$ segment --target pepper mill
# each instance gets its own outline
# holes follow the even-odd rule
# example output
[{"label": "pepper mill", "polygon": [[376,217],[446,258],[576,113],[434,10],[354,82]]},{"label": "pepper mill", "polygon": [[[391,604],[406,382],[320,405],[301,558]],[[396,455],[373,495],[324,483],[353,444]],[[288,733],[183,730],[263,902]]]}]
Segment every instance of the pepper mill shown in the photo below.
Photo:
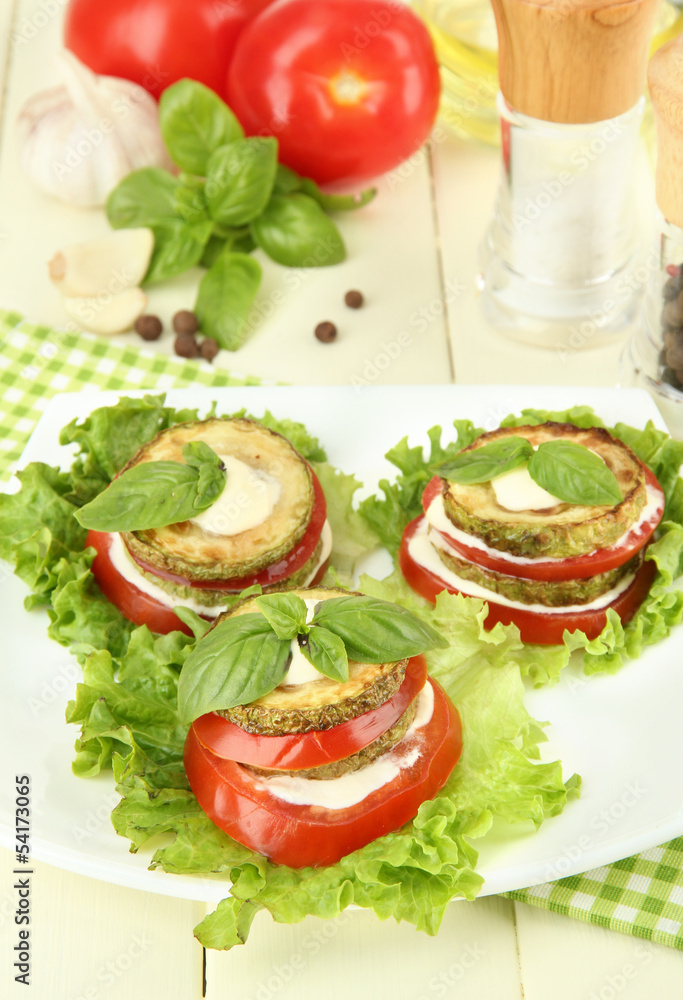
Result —
[{"label": "pepper mill", "polygon": [[541,347],[574,349],[595,346],[634,330],[645,289],[635,278],[641,246],[640,228],[636,216],[637,144],[644,103],[643,95],[648,51],[659,0],[534,0],[492,0],[499,38],[499,109],[502,133],[503,167],[494,216],[482,248],[480,284],[484,314],[489,322],[512,337]]},{"label": "pepper mill", "polygon": [[642,324],[632,340],[630,355],[633,366],[648,388],[674,407],[664,405],[662,409],[670,424],[678,430],[683,416],[683,35],[659,49],[652,59],[648,71],[648,81],[654,110],[657,133],[657,160],[655,181],[658,216],[657,240],[648,259],[650,277]]}]

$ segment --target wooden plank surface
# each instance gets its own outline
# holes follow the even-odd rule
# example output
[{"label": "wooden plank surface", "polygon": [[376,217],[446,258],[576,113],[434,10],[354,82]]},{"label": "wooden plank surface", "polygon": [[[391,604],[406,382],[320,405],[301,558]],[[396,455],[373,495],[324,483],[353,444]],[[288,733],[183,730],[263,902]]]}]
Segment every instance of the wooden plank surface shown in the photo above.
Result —
[{"label": "wooden plank surface", "polygon": [[[620,346],[560,358],[506,341],[482,323],[476,296],[477,248],[492,210],[498,173],[498,153],[448,137],[432,144],[433,203],[429,154],[421,153],[382,182],[381,198],[364,213],[341,222],[351,257],[341,269],[298,274],[291,284],[279,268],[267,270],[263,300],[278,304],[244,351],[221,362],[266,377],[297,382],[448,382],[465,382],[615,384],[620,377]],[[413,1000],[441,997],[549,1000],[675,997],[683,980],[683,955],[519,904],[495,898],[450,907],[440,934],[434,940],[363,911],[326,924],[310,919],[292,927],[273,924],[266,914],[256,920],[248,946],[228,954],[208,953],[206,969],[208,999],[263,1000],[312,997]],[[121,888],[39,864],[33,866],[32,985],[29,990],[13,981],[11,957],[15,941],[13,852],[0,851],[0,996],[66,1000],[198,1000],[202,995],[203,955],[191,932],[204,913],[202,905]],[[102,213],[78,212],[35,194],[19,170],[12,125],[21,102],[34,90],[55,82],[49,56],[59,42],[59,17],[42,18],[39,0],[18,0],[11,29],[13,3],[6,0],[0,10],[0,84],[9,53],[12,30],[25,32],[12,51],[0,146],[0,306],[22,309],[31,320],[58,323],[63,319],[57,295],[43,276],[44,262],[61,244],[107,231]],[[154,294],[149,305],[165,318],[190,302],[197,276],[191,275]],[[340,340],[330,348],[313,341],[310,328],[323,317],[340,323]],[[341,297],[348,287],[359,287],[367,294],[368,307],[353,316],[342,311]],[[405,331],[398,358],[390,345]]]}]

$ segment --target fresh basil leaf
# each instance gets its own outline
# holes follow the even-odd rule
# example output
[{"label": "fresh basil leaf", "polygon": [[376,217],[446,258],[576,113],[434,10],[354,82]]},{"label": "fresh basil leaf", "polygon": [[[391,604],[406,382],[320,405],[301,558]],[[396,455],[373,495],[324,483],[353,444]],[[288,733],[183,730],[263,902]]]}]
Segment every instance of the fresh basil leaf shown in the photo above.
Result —
[{"label": "fresh basil leaf", "polygon": [[412,656],[433,648],[445,648],[449,645],[441,635],[415,615],[402,607],[373,597],[349,595],[320,602],[310,626],[321,625],[342,639],[349,658],[362,662],[386,662]]},{"label": "fresh basil leaf", "polygon": [[290,640],[303,631],[307,631],[306,621],[307,615],[307,608],[303,599],[295,595],[285,593],[266,595],[256,598],[256,603],[260,611],[267,619],[278,638]]},{"label": "fresh basil leaf", "polygon": [[181,274],[199,262],[212,231],[213,223],[209,220],[192,224],[178,219],[161,224],[152,224],[155,240],[155,245],[150,264],[143,283],[145,285],[164,280]]},{"label": "fresh basil leaf", "polygon": [[531,457],[528,468],[529,474],[538,485],[565,502],[587,505],[613,505],[621,502],[623,498],[617,479],[601,458],[587,448],[574,442],[561,439],[542,443]]},{"label": "fresh basil leaf", "polygon": [[207,463],[200,466],[198,472],[197,492],[194,505],[196,511],[204,510],[211,506],[223,492],[226,482],[226,473],[223,467]]},{"label": "fresh basil leaf", "polygon": [[106,212],[109,223],[115,229],[147,226],[176,217],[177,195],[180,186],[179,181],[166,170],[156,167],[148,167],[131,172],[110,192],[106,204]]},{"label": "fresh basil leaf", "polygon": [[182,170],[192,174],[206,176],[209,158],[214,151],[225,144],[243,137],[243,131],[236,117],[223,101],[209,88],[195,81],[184,79],[170,86],[162,93],[159,104],[159,117],[161,133],[171,158]]},{"label": "fresh basil leaf", "polygon": [[196,639],[202,638],[211,626],[210,622],[203,618],[190,608],[181,606],[176,606],[173,611],[181,621],[191,629]]},{"label": "fresh basil leaf", "polygon": [[285,195],[302,189],[303,178],[297,173],[283,164],[279,163],[277,167],[274,185],[272,193]]},{"label": "fresh basil leaf", "polygon": [[207,202],[202,191],[193,186],[180,184],[176,191],[175,198],[176,215],[189,224],[205,221],[209,216]]},{"label": "fresh basil leaf", "polygon": [[340,637],[328,629],[317,625],[306,635],[300,635],[298,639],[299,646],[304,657],[319,671],[326,676],[338,681],[347,681],[349,677],[347,650],[343,641]]},{"label": "fresh basil leaf", "polygon": [[312,267],[333,265],[345,259],[346,251],[342,238],[337,228],[316,201],[304,194],[295,193],[287,196],[273,195],[263,213],[251,222],[251,233],[256,243],[275,261],[286,266],[299,267]]},{"label": "fresh basil leaf", "polygon": [[178,684],[178,709],[183,722],[190,723],[207,712],[249,703],[270,692],[283,680],[290,658],[290,642],[277,637],[266,618],[260,613],[231,616],[218,623],[201,639],[185,661]]},{"label": "fresh basil leaf", "polygon": [[274,184],[277,165],[277,140],[271,137],[253,137],[237,140],[217,149],[210,157],[207,172],[206,197],[212,218],[224,226],[240,226],[252,220],[262,212],[268,203]]},{"label": "fresh basil leaf", "polygon": [[202,441],[192,441],[182,445],[182,452],[185,463],[189,466],[199,469],[206,464],[220,468],[224,467],[220,457],[209,445]]},{"label": "fresh basil leaf", "polygon": [[247,321],[261,281],[261,268],[257,261],[245,254],[226,252],[219,256],[200,283],[194,310],[204,335],[216,339],[221,347],[230,350],[236,350],[243,342],[247,334]]},{"label": "fresh basil leaf", "polygon": [[202,253],[199,264],[207,269],[211,268],[216,261],[223,252],[232,248],[226,243],[226,239],[222,236],[217,234],[214,226],[214,230]]},{"label": "fresh basil leaf", "polygon": [[195,510],[203,510],[209,507],[222,493],[226,482],[226,471],[223,461],[209,445],[201,441],[192,441],[182,446],[182,453],[187,465],[198,470],[197,493],[194,504]]},{"label": "fresh basil leaf", "polygon": [[373,200],[377,193],[377,188],[368,188],[360,192],[345,195],[335,194],[328,194],[322,191],[316,183],[310,178],[302,178],[300,189],[304,194],[308,195],[316,201],[324,211],[329,212],[354,210],[363,207]]},{"label": "fresh basil leaf", "polygon": [[510,436],[462,453],[438,467],[436,473],[449,481],[465,484],[487,482],[526,463],[534,453],[533,447],[527,439],[517,436]]},{"label": "fresh basil leaf", "polygon": [[79,509],[74,515],[82,527],[107,532],[120,532],[153,529],[184,521],[196,515],[195,501],[197,494],[198,471],[183,464],[171,461],[142,462],[124,472],[93,500]]}]

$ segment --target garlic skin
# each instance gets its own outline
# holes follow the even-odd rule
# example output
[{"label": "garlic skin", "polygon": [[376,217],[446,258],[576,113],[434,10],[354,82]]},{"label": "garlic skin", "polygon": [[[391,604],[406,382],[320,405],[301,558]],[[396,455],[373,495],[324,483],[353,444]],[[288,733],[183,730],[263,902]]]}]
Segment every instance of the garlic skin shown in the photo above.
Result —
[{"label": "garlic skin", "polygon": [[102,207],[110,191],[131,171],[148,166],[159,166],[171,170],[172,164],[161,137],[157,102],[142,87],[127,80],[94,74],[66,49],[56,57],[63,82],[61,86],[37,93],[25,102],[18,117],[17,125],[23,170],[39,189],[67,203],[84,207]]}]

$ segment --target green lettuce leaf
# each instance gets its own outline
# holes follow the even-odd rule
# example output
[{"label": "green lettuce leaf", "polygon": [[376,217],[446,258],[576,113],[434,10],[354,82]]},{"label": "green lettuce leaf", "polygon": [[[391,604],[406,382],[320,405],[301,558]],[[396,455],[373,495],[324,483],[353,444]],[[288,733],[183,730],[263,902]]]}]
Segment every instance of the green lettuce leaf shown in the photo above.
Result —
[{"label": "green lettuce leaf", "polygon": [[441,443],[442,429],[438,425],[427,431],[430,449],[427,455],[421,445],[410,447],[406,436],[384,456],[400,470],[395,483],[382,479],[378,485],[384,497],[376,495],[365,499],[360,506],[360,513],[386,548],[395,556],[399,548],[403,532],[408,523],[422,512],[421,499],[424,488],[435,473],[437,467],[473,442],[484,431],[474,426],[470,420],[456,420],[453,424],[457,435],[456,440],[444,447]]}]

